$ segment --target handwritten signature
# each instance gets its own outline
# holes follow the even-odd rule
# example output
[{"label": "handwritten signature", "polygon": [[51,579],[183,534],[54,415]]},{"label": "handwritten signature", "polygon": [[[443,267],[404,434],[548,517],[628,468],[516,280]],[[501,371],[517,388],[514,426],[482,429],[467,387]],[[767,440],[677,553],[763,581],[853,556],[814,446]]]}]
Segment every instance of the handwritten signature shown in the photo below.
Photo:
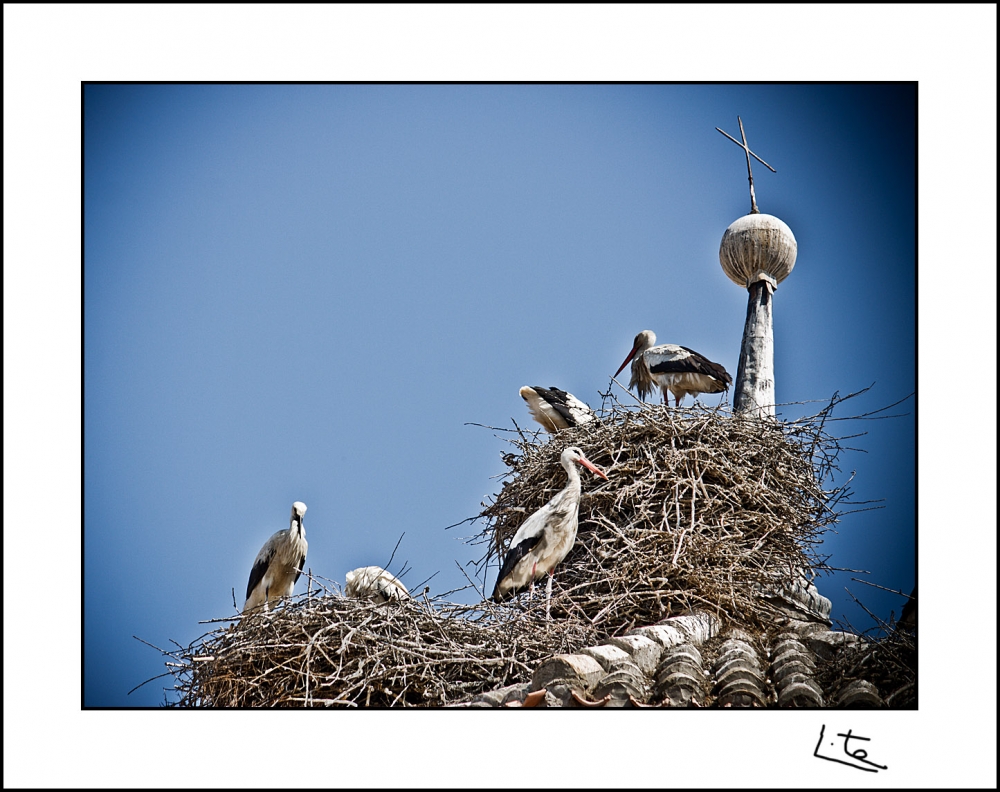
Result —
[{"label": "handwritten signature", "polygon": [[[820,738],[813,753],[815,757],[847,765],[864,771],[877,773],[879,769],[886,770],[887,766],[877,764],[867,760],[868,753],[863,747],[852,751],[848,748],[851,740],[862,740],[870,743],[870,738],[854,735],[850,729],[845,734],[839,733],[835,736],[844,738],[843,746],[844,754],[850,757],[852,761],[820,754],[820,750],[824,742],[825,723],[821,729]],[[836,742],[831,740],[828,745],[835,746]]]}]

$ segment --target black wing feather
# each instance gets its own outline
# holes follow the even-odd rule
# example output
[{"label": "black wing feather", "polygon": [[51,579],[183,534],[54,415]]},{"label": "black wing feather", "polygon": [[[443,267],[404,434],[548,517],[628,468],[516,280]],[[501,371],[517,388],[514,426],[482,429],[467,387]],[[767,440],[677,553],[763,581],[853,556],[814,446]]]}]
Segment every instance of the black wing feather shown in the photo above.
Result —
[{"label": "black wing feather", "polygon": [[263,578],[274,555],[273,549],[271,552],[263,557],[259,557],[252,568],[249,579],[245,599],[249,599],[251,593],[257,585]]},{"label": "black wing feather", "polygon": [[554,387],[549,389],[552,397],[546,399],[552,406],[566,421],[571,426],[577,426],[577,421],[570,411],[567,397],[570,395],[565,391]]},{"label": "black wing feather", "polygon": [[306,556],[302,555],[299,560],[297,564],[297,570],[294,582],[296,583],[301,575],[303,569],[305,564]]},{"label": "black wing feather", "polygon": [[682,349],[690,353],[691,357],[673,361],[669,360],[658,363],[650,367],[651,373],[661,373],[688,372],[693,371],[713,377],[728,386],[732,382],[732,378],[722,365],[712,362],[699,353],[689,348],[678,345]]},{"label": "black wing feather", "polygon": [[510,574],[516,565],[542,538],[542,534],[538,533],[521,541],[517,546],[511,548],[504,561],[499,572],[492,597],[494,600],[499,601],[499,583]]},{"label": "black wing feather", "polygon": [[545,388],[538,386],[531,386],[535,392],[557,412],[566,422],[570,426],[576,426],[578,423],[575,417],[571,412],[568,405],[568,401],[569,393],[556,387]]}]

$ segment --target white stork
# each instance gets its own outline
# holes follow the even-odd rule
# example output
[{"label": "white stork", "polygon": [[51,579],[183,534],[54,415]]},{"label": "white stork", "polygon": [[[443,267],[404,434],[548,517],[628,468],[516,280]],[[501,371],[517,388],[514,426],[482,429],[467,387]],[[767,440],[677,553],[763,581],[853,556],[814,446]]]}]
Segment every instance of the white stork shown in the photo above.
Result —
[{"label": "white stork", "polygon": [[411,598],[409,592],[400,580],[384,569],[378,566],[369,566],[349,571],[346,575],[346,585],[345,592],[348,596],[360,599],[365,598],[371,598],[383,603],[393,600],[398,601]]},{"label": "white stork", "polygon": [[533,418],[549,433],[588,422],[595,417],[593,411],[584,403],[566,391],[553,387],[547,389],[539,386],[522,386],[519,393],[527,404]]},{"label": "white stork", "polygon": [[632,361],[629,388],[637,387],[640,398],[645,399],[658,386],[662,392],[664,404],[668,404],[668,389],[674,396],[677,407],[686,394],[717,393],[727,390],[732,382],[732,378],[722,365],[713,362],[689,348],[672,344],[656,345],[656,336],[652,330],[644,330],[635,337],[633,348],[614,375],[616,378],[628,362]]},{"label": "white stork", "polygon": [[574,545],[577,533],[579,504],[581,499],[581,480],[576,464],[582,465],[602,478],[608,479],[603,471],[587,459],[580,448],[571,445],[562,452],[559,460],[569,476],[567,485],[543,506],[526,519],[514,535],[503,563],[491,598],[499,603],[506,595],[517,592],[527,586],[533,587],[535,580],[548,572],[547,611],[550,603],[552,574],[553,568],[564,559]]},{"label": "white stork", "polygon": [[266,611],[268,603],[291,595],[304,566],[308,546],[305,536],[303,517],[308,507],[302,502],[293,502],[289,528],[274,533],[263,546],[255,559],[249,578],[243,613],[248,612],[263,605]]}]

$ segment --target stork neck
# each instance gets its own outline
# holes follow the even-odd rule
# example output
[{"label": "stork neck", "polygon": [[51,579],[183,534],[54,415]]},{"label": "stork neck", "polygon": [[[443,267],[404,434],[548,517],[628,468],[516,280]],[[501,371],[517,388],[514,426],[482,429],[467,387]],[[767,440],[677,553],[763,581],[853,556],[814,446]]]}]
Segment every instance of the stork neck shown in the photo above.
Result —
[{"label": "stork neck", "polygon": [[561,459],[562,464],[567,473],[568,479],[567,485],[565,489],[581,489],[581,479],[579,469],[576,463],[569,459]]},{"label": "stork neck", "polygon": [[305,533],[303,521],[301,517],[291,519],[290,530],[290,535],[297,536],[304,539]]}]

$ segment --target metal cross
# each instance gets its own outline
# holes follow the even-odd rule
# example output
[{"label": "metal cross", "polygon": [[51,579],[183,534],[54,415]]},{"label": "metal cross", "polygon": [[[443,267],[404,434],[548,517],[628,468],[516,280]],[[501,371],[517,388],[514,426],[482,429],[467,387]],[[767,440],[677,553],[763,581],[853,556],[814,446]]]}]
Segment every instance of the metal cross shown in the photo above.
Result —
[{"label": "metal cross", "polygon": [[748,172],[751,202],[751,214],[760,213],[756,204],[750,158],[752,156],[765,166],[771,171],[776,173],[776,170],[757,155],[749,149],[741,119],[738,115],[738,120],[742,139],[742,143],[726,133],[718,127],[715,129],[739,146],[744,149],[746,155]]}]

